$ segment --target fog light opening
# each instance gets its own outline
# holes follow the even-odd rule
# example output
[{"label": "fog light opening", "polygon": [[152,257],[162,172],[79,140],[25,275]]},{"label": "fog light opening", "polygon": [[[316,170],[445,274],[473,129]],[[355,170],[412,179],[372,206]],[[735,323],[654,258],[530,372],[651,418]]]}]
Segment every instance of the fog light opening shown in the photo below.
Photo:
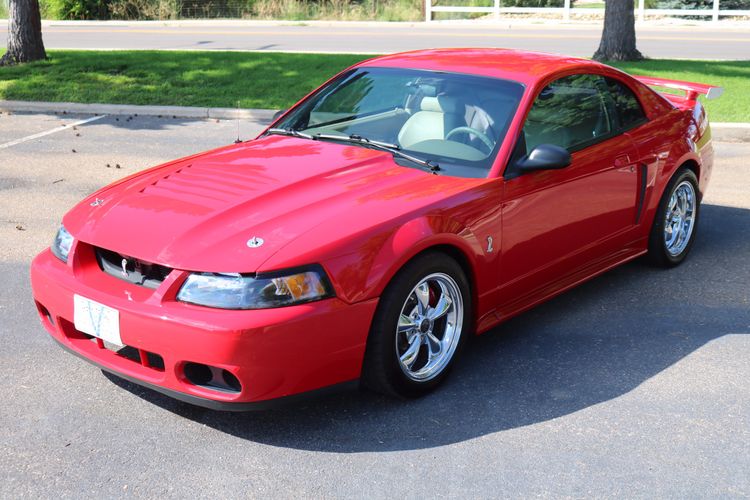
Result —
[{"label": "fog light opening", "polygon": [[226,370],[222,370],[222,377],[225,384],[229,387],[237,392],[241,392],[241,385],[237,377],[230,372]]},{"label": "fog light opening", "polygon": [[212,381],[213,375],[210,369],[207,365],[196,363],[186,363],[183,370],[185,376],[193,385],[204,386]]},{"label": "fog light opening", "polygon": [[188,382],[196,386],[221,392],[232,393],[237,393],[241,392],[242,388],[241,384],[235,375],[224,369],[199,363],[189,362],[184,364],[183,373]]}]

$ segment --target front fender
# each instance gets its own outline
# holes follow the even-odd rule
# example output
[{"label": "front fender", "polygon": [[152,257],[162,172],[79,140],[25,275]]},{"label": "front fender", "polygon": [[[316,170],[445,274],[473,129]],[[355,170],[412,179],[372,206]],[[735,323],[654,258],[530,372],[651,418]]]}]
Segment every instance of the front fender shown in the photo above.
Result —
[{"label": "front fender", "polygon": [[381,295],[386,286],[400,269],[412,258],[428,249],[440,246],[448,246],[454,248],[463,254],[469,264],[471,271],[470,281],[474,282],[476,275],[476,262],[483,257],[481,245],[478,239],[470,229],[447,217],[425,216],[411,221],[403,225],[386,240],[375,258],[371,269],[364,286],[368,292],[365,299]]},{"label": "front fender", "polygon": [[476,264],[483,256],[481,244],[469,228],[448,217],[432,215],[423,215],[396,226],[371,233],[370,237],[356,245],[357,251],[322,262],[329,273],[340,298],[351,303],[378,297],[397,272],[411,259],[427,249],[440,246],[449,246],[463,254],[471,269],[469,278],[474,281],[477,275]]}]

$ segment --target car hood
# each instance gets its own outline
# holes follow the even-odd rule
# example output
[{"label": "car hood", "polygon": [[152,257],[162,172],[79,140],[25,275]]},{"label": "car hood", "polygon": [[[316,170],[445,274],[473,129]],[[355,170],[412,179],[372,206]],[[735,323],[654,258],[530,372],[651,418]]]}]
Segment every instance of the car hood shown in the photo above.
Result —
[{"label": "car hood", "polygon": [[[241,143],[166,164],[135,175],[102,189],[83,201],[66,215],[63,223],[78,240],[143,260],[185,270],[217,272],[255,272],[270,257],[293,239],[345,211],[356,209],[366,211],[367,200],[404,198],[403,212],[425,198],[414,195],[422,189],[434,196],[449,179],[416,169],[396,165],[390,153],[345,144],[321,142],[281,136],[268,136],[246,143]],[[247,241],[254,237],[262,238],[262,245],[251,248]]]}]

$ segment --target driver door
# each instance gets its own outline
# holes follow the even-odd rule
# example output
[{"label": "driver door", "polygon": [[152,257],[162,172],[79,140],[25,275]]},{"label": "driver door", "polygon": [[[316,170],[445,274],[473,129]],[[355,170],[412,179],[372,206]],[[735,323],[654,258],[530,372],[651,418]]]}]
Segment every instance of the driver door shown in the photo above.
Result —
[{"label": "driver door", "polygon": [[584,74],[564,78],[551,83],[540,93],[529,112],[520,141],[521,156],[537,145],[547,143],[567,148],[571,152],[572,163],[564,169],[529,172],[505,181],[502,208],[502,249],[500,302],[502,312],[508,313],[583,279],[596,269],[604,266],[627,246],[629,230],[633,228],[638,175],[634,163],[637,157],[635,147],[627,135],[616,133],[613,108],[610,104],[602,76]]}]

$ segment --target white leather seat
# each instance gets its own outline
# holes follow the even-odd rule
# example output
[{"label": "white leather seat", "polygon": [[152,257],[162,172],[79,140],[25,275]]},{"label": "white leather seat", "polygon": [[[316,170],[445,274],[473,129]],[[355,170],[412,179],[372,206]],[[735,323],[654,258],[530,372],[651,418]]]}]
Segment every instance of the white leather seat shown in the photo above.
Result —
[{"label": "white leather seat", "polygon": [[428,140],[444,140],[446,134],[459,125],[463,121],[458,112],[459,108],[457,101],[452,98],[444,96],[431,97],[427,96],[423,98],[420,104],[420,110],[410,117],[403,125],[398,135],[398,142],[402,147],[407,148],[417,143]]}]

